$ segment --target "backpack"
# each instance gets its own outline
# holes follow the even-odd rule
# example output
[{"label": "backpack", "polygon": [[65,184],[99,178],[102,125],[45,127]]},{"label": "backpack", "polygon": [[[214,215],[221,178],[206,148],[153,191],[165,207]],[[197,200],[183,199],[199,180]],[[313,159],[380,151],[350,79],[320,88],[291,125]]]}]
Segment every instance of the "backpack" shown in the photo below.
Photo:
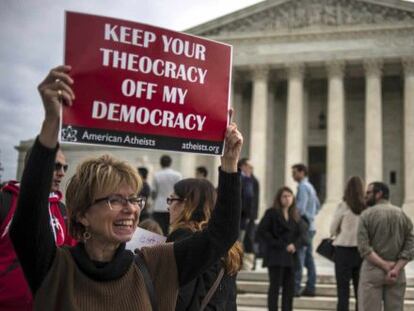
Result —
[{"label": "backpack", "polygon": [[59,201],[58,204],[60,212],[64,220],[66,227],[68,226],[67,212],[66,207],[63,203]]},{"label": "backpack", "polygon": [[[4,190],[0,189],[0,229],[9,212],[10,211],[13,194],[7,191],[2,191]],[[58,203],[59,209],[63,218],[67,227],[68,224],[67,217],[67,213],[65,205],[61,202],[59,201]]]}]

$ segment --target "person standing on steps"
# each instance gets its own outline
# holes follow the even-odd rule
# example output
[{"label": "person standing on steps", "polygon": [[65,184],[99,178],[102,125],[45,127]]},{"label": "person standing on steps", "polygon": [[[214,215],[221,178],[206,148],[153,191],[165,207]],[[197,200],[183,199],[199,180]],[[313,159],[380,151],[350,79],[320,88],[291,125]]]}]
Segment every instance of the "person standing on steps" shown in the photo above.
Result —
[{"label": "person standing on steps", "polygon": [[[299,262],[297,266],[295,278],[295,297],[304,296],[315,296],[316,274],[316,270],[313,255],[313,239],[316,233],[315,222],[315,218],[321,208],[321,206],[315,190],[313,186],[309,181],[307,168],[303,163],[292,165],[292,177],[298,184],[296,200],[297,207],[301,216],[309,225],[308,230],[309,244],[297,250],[298,254]],[[306,267],[307,271],[307,280],[306,285],[303,291],[301,291],[301,284],[303,267]]]}]

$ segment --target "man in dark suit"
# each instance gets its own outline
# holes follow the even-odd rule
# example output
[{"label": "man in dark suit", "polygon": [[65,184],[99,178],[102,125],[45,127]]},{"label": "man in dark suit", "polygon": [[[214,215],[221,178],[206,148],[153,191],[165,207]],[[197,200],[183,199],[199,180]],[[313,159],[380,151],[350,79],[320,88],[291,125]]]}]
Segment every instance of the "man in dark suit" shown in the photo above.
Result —
[{"label": "man in dark suit", "polygon": [[248,158],[242,158],[238,164],[242,177],[242,189],[241,193],[242,197],[242,205],[241,224],[239,240],[243,243],[245,254],[243,268],[247,270],[254,269],[254,261],[255,257],[253,245],[254,244],[255,220],[257,219],[259,202],[259,183],[253,174],[253,167]]}]

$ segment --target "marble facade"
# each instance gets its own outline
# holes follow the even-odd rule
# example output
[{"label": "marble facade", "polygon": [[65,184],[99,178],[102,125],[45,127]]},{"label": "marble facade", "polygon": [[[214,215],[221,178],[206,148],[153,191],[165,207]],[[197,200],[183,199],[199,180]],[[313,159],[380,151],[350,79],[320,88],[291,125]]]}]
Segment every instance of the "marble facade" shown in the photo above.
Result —
[{"label": "marble facade", "polygon": [[[261,213],[271,204],[277,188],[285,184],[296,188],[290,173],[291,164],[302,162],[308,164],[315,178],[324,206],[318,221],[322,234],[328,231],[329,217],[342,197],[345,183],[349,176],[359,175],[367,181],[382,180],[390,184],[393,202],[403,207],[414,218],[414,3],[396,0],[268,0],[189,29],[185,32],[206,37],[233,45],[232,103],[236,111],[235,118],[245,136],[243,155],[250,157],[261,186]],[[210,172],[210,178],[213,182],[217,179],[216,167],[219,159],[207,156],[185,155],[173,153],[174,167],[188,177],[193,176],[195,165],[206,165]],[[165,152],[111,149],[111,152],[129,160],[135,165],[146,165],[153,171],[158,168],[158,157]],[[77,162],[86,155],[101,154],[105,147],[64,146],[71,168],[69,176]],[[22,142],[18,148],[20,165],[29,142]]]}]

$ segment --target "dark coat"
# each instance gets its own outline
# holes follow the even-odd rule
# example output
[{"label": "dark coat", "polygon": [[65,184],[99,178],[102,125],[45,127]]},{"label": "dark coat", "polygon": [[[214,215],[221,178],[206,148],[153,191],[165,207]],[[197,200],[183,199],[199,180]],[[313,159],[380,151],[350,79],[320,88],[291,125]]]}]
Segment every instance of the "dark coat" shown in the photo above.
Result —
[{"label": "dark coat", "polygon": [[[202,301],[214,283],[223,265],[220,259],[219,260],[198,277],[186,285],[180,288],[175,311],[199,311]],[[236,299],[237,295],[236,279],[236,275],[230,276],[225,273],[220,283],[211,299],[205,309],[205,311],[237,311]],[[187,238],[194,233],[188,229],[177,229],[168,236],[167,242],[178,241]]]},{"label": "dark coat", "polygon": [[149,198],[151,193],[151,189],[148,183],[149,182],[143,181],[143,186],[139,194],[138,195],[145,198],[147,200],[146,202],[146,206],[142,211],[140,215],[140,222],[150,217],[150,216],[149,212],[150,208],[149,204],[148,199]]},{"label": "dark coat", "polygon": [[256,237],[257,225],[253,219],[252,219],[247,222],[247,223],[245,227],[246,234],[245,234],[243,242],[243,248],[245,253],[253,253],[257,255],[258,255],[258,249],[259,245],[258,245]]},{"label": "dark coat", "polygon": [[247,177],[242,174],[242,187],[241,191],[242,199],[242,211],[241,215],[242,229],[244,229],[243,224],[246,224],[247,220],[253,219],[253,220],[257,219],[259,202],[259,183],[255,176],[251,174],[251,177]]},{"label": "dark coat", "polygon": [[279,266],[284,267],[295,266],[297,259],[297,255],[287,252],[286,247],[293,242],[297,250],[302,246],[307,244],[307,223],[302,219],[298,222],[291,218],[287,222],[280,211],[272,207],[267,210],[258,227],[257,233],[257,237],[261,247],[263,258],[263,266]]},{"label": "dark coat", "polygon": [[143,183],[142,188],[139,194],[139,196],[141,196],[145,198],[146,199],[148,199],[149,198],[151,193],[151,189],[147,181],[143,181]]}]

